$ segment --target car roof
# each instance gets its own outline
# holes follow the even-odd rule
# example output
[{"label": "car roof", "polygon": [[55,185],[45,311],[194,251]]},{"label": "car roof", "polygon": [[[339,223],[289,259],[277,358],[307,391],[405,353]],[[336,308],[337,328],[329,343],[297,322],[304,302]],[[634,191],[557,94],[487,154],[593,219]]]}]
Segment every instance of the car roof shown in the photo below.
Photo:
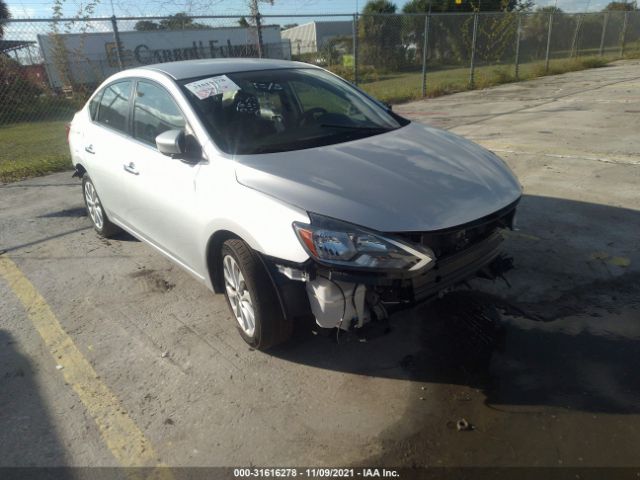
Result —
[{"label": "car roof", "polygon": [[220,75],[230,73],[261,70],[286,69],[297,68],[318,68],[313,65],[300,62],[282,60],[247,58],[219,58],[213,59],[190,60],[162,63],[145,66],[139,68],[157,71],[166,74],[176,80],[191,78],[208,75]]}]

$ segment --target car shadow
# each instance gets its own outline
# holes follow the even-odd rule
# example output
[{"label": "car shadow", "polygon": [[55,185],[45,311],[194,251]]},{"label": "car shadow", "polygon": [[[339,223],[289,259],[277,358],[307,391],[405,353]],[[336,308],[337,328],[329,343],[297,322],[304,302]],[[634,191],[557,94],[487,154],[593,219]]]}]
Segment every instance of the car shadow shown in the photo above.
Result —
[{"label": "car shadow", "polygon": [[115,240],[125,242],[139,242],[141,241],[129,233],[123,230],[120,230],[120,231],[112,236],[109,237],[110,240]]},{"label": "car shadow", "polygon": [[87,212],[85,207],[79,207],[73,208],[60,210],[43,214],[38,216],[38,218],[63,218],[67,217],[71,218],[82,217],[87,217]]},{"label": "car shadow", "polygon": [[[38,367],[19,351],[17,342],[8,331],[0,329],[0,406],[0,426],[0,467],[62,466],[68,464],[63,443],[57,434],[51,415],[51,408],[44,399],[37,381]],[[31,472],[19,470],[26,476]]]},{"label": "car shadow", "polygon": [[[0,255],[8,252],[12,252],[24,248],[40,244],[55,239],[59,238],[79,232],[90,230],[94,229],[90,226],[82,227],[65,231],[54,235],[50,235],[37,240],[21,244],[13,245],[6,247],[0,247]],[[127,232],[121,231],[107,239],[101,239],[108,244],[110,240],[126,242],[139,242],[139,240]]]},{"label": "car shadow", "polygon": [[525,195],[517,213],[521,229],[507,236],[504,249],[515,258],[516,269],[506,275],[506,281],[473,280],[470,289],[456,290],[435,301],[392,316],[387,329],[383,326],[364,338],[343,333],[320,339],[304,330],[295,342],[269,353],[287,360],[320,368],[362,375],[474,387],[482,391],[488,405],[533,405],[612,413],[640,413],[640,378],[635,371],[640,362],[640,284],[639,253],[640,211],[563,199]]},{"label": "car shadow", "polygon": [[[88,217],[86,207],[76,207],[74,208],[64,209],[40,215],[37,218],[73,218]],[[127,242],[139,242],[139,240],[124,230],[121,230],[117,233],[109,238],[112,238],[110,239]]]},{"label": "car shadow", "polygon": [[59,238],[79,232],[85,231],[93,228],[89,226],[85,226],[83,227],[75,228],[41,238],[40,239],[20,244],[12,245],[5,247],[0,247],[0,254],[3,254],[9,252],[36,245],[55,239]]}]

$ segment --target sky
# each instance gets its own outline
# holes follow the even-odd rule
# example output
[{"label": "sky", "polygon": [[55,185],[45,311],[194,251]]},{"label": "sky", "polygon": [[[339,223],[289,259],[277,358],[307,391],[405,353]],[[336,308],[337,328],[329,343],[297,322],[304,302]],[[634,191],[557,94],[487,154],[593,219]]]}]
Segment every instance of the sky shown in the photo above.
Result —
[{"label": "sky", "polygon": [[[94,16],[99,17],[107,17],[115,13],[116,16],[141,16],[166,15],[180,11],[186,11],[196,15],[239,15],[248,13],[247,0],[100,0]],[[350,14],[361,9],[367,0],[275,0],[273,5],[261,2],[260,9],[263,14],[283,15],[288,14]],[[44,0],[5,0],[14,18],[49,18],[52,14],[52,2]],[[599,11],[611,0],[558,0],[557,6],[568,12],[583,11]],[[74,16],[80,5],[86,5],[87,0],[64,0],[64,15]],[[537,0],[536,6],[554,5],[556,0]],[[395,0],[400,10],[407,0]],[[299,23],[292,19],[292,23]]]}]

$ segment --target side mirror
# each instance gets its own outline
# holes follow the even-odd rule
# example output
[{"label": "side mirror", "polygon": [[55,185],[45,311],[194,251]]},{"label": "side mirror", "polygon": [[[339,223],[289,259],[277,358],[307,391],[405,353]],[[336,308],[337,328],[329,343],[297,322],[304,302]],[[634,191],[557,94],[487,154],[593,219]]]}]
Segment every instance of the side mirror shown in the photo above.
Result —
[{"label": "side mirror", "polygon": [[188,164],[196,164],[202,160],[203,156],[203,152],[201,147],[197,140],[194,136],[185,134],[184,130],[169,130],[162,133],[156,137],[156,145],[159,152],[174,159],[178,159]]},{"label": "side mirror", "polygon": [[185,153],[185,134],[183,130],[169,130],[162,133],[156,137],[156,145],[160,153],[175,158],[179,158]]}]

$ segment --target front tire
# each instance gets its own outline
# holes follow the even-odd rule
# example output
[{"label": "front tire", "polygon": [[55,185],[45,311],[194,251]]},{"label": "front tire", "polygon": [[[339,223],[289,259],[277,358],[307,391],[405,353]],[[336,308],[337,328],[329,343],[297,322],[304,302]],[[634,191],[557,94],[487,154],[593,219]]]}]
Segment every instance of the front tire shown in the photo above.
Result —
[{"label": "front tire", "polygon": [[264,350],[287,341],[292,336],[293,326],[290,320],[286,319],[280,307],[276,293],[263,264],[255,253],[246,243],[239,239],[231,239],[224,242],[222,246],[220,260],[225,287],[225,296],[233,316],[236,320],[238,330],[243,339],[252,347],[260,350]]},{"label": "front tire", "polygon": [[83,195],[88,215],[97,233],[101,236],[107,238],[113,236],[121,230],[115,224],[111,223],[103,207],[94,185],[89,176],[86,173],[82,178]]}]

